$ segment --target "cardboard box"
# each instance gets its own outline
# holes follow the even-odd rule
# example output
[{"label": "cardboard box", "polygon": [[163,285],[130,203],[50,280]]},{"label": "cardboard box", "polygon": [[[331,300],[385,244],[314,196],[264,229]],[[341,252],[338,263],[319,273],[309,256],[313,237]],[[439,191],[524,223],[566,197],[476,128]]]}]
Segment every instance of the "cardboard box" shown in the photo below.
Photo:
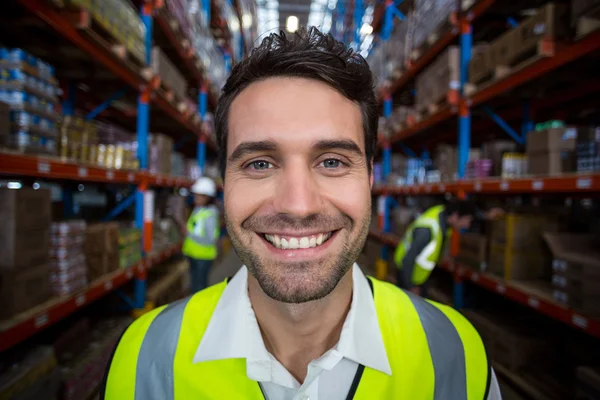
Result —
[{"label": "cardboard box", "polygon": [[565,38],[569,33],[569,25],[568,14],[569,10],[568,5],[549,3],[537,10],[536,14],[526,19],[516,28],[515,43],[516,47],[513,53],[511,62],[517,63],[533,54],[536,50],[540,41],[545,40],[555,41]]},{"label": "cardboard box", "polygon": [[566,127],[564,128],[555,128],[539,131],[532,131],[527,134],[526,150],[528,155],[543,152],[572,151],[576,149],[577,140],[579,129],[576,127]]},{"label": "cardboard box", "polygon": [[474,233],[465,233],[460,236],[460,251],[457,257],[458,261],[464,265],[481,271],[486,271],[487,267],[487,252],[488,240],[486,236]]},{"label": "cardboard box", "polygon": [[91,282],[119,269],[119,257],[118,253],[107,253],[103,254],[97,254],[89,255],[86,260],[88,272],[88,281]]},{"label": "cardboard box", "polygon": [[20,270],[46,263],[49,257],[50,241],[50,233],[49,228],[44,228],[31,231],[18,231],[11,234],[6,234],[6,232],[0,232],[0,270]]},{"label": "cardboard box", "polygon": [[111,254],[118,253],[119,245],[119,227],[117,223],[100,223],[98,224],[94,224],[87,226],[86,230],[85,253],[87,258],[92,255],[101,254]]},{"label": "cardboard box", "polygon": [[172,90],[174,93],[180,100],[186,97],[187,93],[187,84],[185,79],[178,70],[178,69],[174,67],[172,63],[161,50],[160,48],[156,46],[152,48],[152,70],[154,74],[160,77],[161,81],[163,81],[168,90]]},{"label": "cardboard box", "polygon": [[500,245],[493,242],[490,245],[490,257],[487,265],[488,272],[508,280],[527,280],[545,278],[550,276],[551,267],[548,255],[541,251],[531,250],[520,250]]},{"label": "cardboard box", "polygon": [[496,140],[492,141],[486,142],[482,145],[482,158],[492,160],[492,172],[493,176],[501,176],[502,172],[502,160],[505,153],[514,153],[518,150],[516,142],[512,141],[504,140]]},{"label": "cardboard box", "polygon": [[557,175],[565,173],[575,172],[577,168],[577,160],[575,152],[556,152],[532,154],[528,155],[528,173],[532,175]]},{"label": "cardboard box", "polygon": [[600,295],[597,294],[585,295],[578,293],[574,293],[570,294],[564,291],[556,289],[553,293],[553,296],[555,300],[564,304],[586,316],[594,318],[600,318]]},{"label": "cardboard box", "polygon": [[567,275],[559,273],[554,273],[552,276],[552,285],[558,290],[564,292],[570,296],[575,296],[579,295],[587,297],[600,297],[600,280],[595,280],[583,279],[579,276]]},{"label": "cardboard box", "polygon": [[494,62],[492,46],[488,44],[482,44],[474,46],[473,53],[469,66],[469,82],[476,84],[486,80],[493,74]]},{"label": "cardboard box", "polygon": [[491,222],[491,241],[499,245],[505,246],[511,249],[530,251],[534,252],[545,248],[544,241],[542,235],[543,232],[556,232],[558,229],[558,222],[557,218],[551,215],[515,213],[507,213],[504,217],[495,220]]},{"label": "cardboard box", "polygon": [[517,42],[516,35],[516,31],[517,30],[513,29],[506,32],[497,39],[492,43],[492,56],[496,67],[497,66],[509,66],[514,57],[513,56],[515,48]]},{"label": "cardboard box", "polygon": [[50,190],[41,189],[37,190],[25,188],[17,190],[13,190],[2,188],[0,191],[0,220],[3,222],[0,225],[0,231],[7,235],[22,231],[49,228],[51,221],[51,195]]},{"label": "cardboard box", "polygon": [[45,264],[23,270],[5,271],[0,271],[0,305],[0,319],[6,319],[31,308],[48,300],[50,296],[50,288],[49,281],[50,273],[48,265]]},{"label": "cardboard box", "polygon": [[594,235],[559,233],[546,232],[542,235],[548,246],[553,257],[552,266],[554,272],[570,277],[576,277],[582,280],[593,280],[600,279],[600,239]]}]

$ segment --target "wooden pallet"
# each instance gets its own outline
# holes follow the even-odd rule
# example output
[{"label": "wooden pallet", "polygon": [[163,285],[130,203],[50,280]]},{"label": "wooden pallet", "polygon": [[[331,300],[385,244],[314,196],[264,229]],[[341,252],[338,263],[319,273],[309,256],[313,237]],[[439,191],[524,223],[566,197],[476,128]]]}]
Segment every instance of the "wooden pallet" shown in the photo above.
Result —
[{"label": "wooden pallet", "polygon": [[76,7],[72,7],[61,11],[61,14],[97,45],[111,53],[129,67],[134,70],[142,72],[142,76],[147,80],[151,80],[152,72],[148,73],[144,59],[131,53],[120,41],[99,22],[92,16],[91,12],[85,9]]},{"label": "wooden pallet", "polygon": [[542,59],[546,58],[553,57],[559,45],[557,42],[546,40],[540,40],[533,53],[523,55],[512,64],[510,65],[498,65],[490,73],[488,79],[481,80],[479,84],[469,83],[465,84],[465,95],[470,96],[523,69],[526,68]]}]

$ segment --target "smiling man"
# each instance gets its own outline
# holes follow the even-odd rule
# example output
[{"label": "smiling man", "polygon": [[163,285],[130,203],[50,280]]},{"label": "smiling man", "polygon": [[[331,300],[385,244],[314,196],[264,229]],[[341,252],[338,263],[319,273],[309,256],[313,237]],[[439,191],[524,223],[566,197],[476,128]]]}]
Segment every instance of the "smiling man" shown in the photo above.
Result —
[{"label": "smiling man", "polygon": [[376,147],[378,110],[371,73],[365,60],[329,35],[303,29],[291,36],[271,34],[252,55],[235,66],[220,98],[216,119],[221,168],[224,176],[225,217],[230,238],[244,266],[231,280],[215,285],[189,298],[145,314],[126,331],[113,356],[105,390],[105,399],[145,400],[150,399],[387,399],[498,399],[500,393],[479,335],[459,313],[450,308],[425,301],[390,284],[367,278],[355,263],[367,237],[371,211],[372,161]]}]

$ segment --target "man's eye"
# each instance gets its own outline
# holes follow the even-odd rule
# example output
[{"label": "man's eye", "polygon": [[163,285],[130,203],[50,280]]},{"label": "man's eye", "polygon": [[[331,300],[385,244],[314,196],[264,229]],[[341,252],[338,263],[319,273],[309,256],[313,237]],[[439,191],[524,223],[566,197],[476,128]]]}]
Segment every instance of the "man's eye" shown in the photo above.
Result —
[{"label": "man's eye", "polygon": [[340,167],[342,163],[340,160],[334,159],[328,159],[324,161],[323,160],[322,164],[325,168],[329,168],[331,169]]},{"label": "man's eye", "polygon": [[251,163],[247,166],[255,170],[265,170],[271,168],[272,168],[272,164],[266,161],[262,160],[258,160]]}]

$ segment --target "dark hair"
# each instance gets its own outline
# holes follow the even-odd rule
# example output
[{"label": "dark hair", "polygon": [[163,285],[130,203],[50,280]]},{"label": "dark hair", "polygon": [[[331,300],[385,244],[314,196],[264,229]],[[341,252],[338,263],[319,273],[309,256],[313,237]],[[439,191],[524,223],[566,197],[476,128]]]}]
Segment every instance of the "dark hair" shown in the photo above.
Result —
[{"label": "dark hair", "polygon": [[478,212],[477,204],[473,201],[470,200],[454,199],[449,201],[445,208],[445,212],[448,217],[455,213],[457,213],[459,217],[469,216],[476,217]]},{"label": "dark hair", "polygon": [[274,33],[263,39],[261,45],[253,50],[250,56],[237,64],[233,69],[223,89],[215,115],[216,134],[219,151],[219,162],[221,173],[224,179],[226,162],[229,109],[233,101],[246,87],[255,82],[275,77],[299,77],[317,80],[325,83],[359,105],[362,113],[363,126],[365,141],[365,150],[369,172],[376,147],[378,127],[378,105],[374,90],[374,78],[365,59],[341,42],[335,40],[331,34],[324,34],[313,26],[310,30],[302,28],[293,34],[288,35],[282,31],[278,34]]}]

